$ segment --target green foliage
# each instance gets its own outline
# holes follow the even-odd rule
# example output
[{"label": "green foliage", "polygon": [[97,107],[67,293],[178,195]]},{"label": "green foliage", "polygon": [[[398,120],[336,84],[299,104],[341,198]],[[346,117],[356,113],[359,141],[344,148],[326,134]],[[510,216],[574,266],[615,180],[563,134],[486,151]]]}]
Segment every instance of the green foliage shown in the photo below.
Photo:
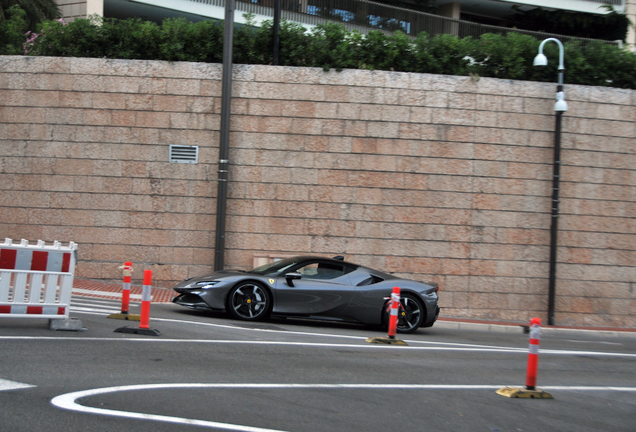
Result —
[{"label": "green foliage", "polygon": [[310,40],[305,27],[298,23],[282,20],[279,35],[281,42],[279,54],[279,64],[286,66],[307,66],[309,59],[309,50]]},{"label": "green foliage", "polygon": [[[301,25],[282,20],[280,30],[280,65],[318,67],[327,71],[331,69],[357,68],[438,74],[554,82],[557,76],[558,46],[553,43],[545,44],[544,51],[550,62],[544,69],[532,66],[540,41],[530,36],[511,32],[506,35],[486,34],[478,38],[460,38],[446,34],[432,36],[422,33],[415,40],[398,30],[390,36],[380,31],[371,31],[368,35],[347,31],[343,25],[328,22],[308,31]],[[14,8],[7,11],[9,18],[0,25],[0,53],[16,55],[24,52],[23,43],[29,55],[90,57],[176,61],[221,62],[223,53],[223,23],[211,20],[193,23],[181,19],[169,19],[157,24],[136,19],[120,20],[99,18],[79,19],[67,24],[60,21],[45,21],[37,34],[24,34],[26,27],[23,10]],[[565,43],[566,83],[571,83],[636,89],[636,56],[630,52],[599,41],[581,45],[577,42]],[[273,24],[266,20],[259,28],[253,25],[253,16],[247,15],[247,25],[236,25],[234,33],[233,62],[247,64],[272,64]]]},{"label": "green foliage", "polygon": [[273,60],[273,25],[272,21],[266,21],[260,28],[254,26],[253,18],[254,14],[243,14],[247,21],[245,25],[235,26],[233,41],[233,62],[241,64],[270,64]]},{"label": "green foliage", "polygon": [[446,34],[442,34],[431,37],[425,33],[421,33],[416,40],[415,57],[416,66],[415,70],[425,73],[430,73],[452,75],[468,75],[473,42],[472,38],[465,38],[461,39],[455,36]]},{"label": "green foliage", "polygon": [[46,20],[58,19],[62,16],[60,8],[55,0],[0,0],[0,26],[7,19],[8,11],[11,7],[18,6],[25,12],[25,22],[28,30],[35,31],[40,23]]},{"label": "green foliage", "polygon": [[532,62],[537,53],[537,40],[530,36],[511,32],[506,35],[494,34],[485,34],[479,39],[473,41],[473,46],[471,53],[474,63],[469,66],[469,71],[484,77],[494,77],[498,78],[505,77],[510,79],[527,80],[536,79],[536,73],[541,70],[533,67]]},{"label": "green foliage", "polygon": [[101,43],[103,39],[101,36],[102,28],[85,19],[78,19],[67,25],[65,23],[57,21],[47,21],[43,23],[38,33],[38,37],[32,42],[28,48],[30,55],[60,56],[79,57],[104,57],[104,47]]},{"label": "green foliage", "polygon": [[313,29],[310,39],[309,47],[310,62],[308,66],[322,67],[326,71],[334,67],[338,72],[344,68],[353,68],[357,67],[355,55],[351,55],[354,48],[355,50],[355,44],[350,43],[353,38],[353,34],[345,29],[344,25],[338,24],[332,22],[328,22],[324,24],[320,24]]},{"label": "green foliage", "polygon": [[[123,21],[118,21],[110,19],[102,19],[100,27],[101,34],[104,39],[104,57],[110,58],[133,59],[152,59],[160,57],[162,37],[161,27],[153,22],[145,21],[138,19],[131,19]],[[92,22],[99,25],[100,21],[94,18]]]},{"label": "green foliage", "polygon": [[196,23],[192,23],[183,18],[167,19],[162,22],[160,29],[157,29],[159,43],[158,48],[159,52],[158,56],[161,60],[176,61],[219,62],[222,60],[222,41],[223,29],[222,24],[217,21],[203,21]]},{"label": "green foliage", "polygon": [[10,7],[6,11],[5,19],[0,26],[0,55],[14,55],[23,54],[23,45],[25,41],[25,34],[27,30],[26,16],[26,12],[17,6]]},{"label": "green foliage", "polygon": [[588,44],[583,49],[576,43],[566,44],[565,63],[566,67],[565,82],[570,83],[578,83],[596,86],[605,86],[636,89],[636,54],[621,50],[614,46],[595,41]]},{"label": "green foliage", "polygon": [[361,41],[360,61],[366,68],[380,70],[389,70],[410,72],[415,70],[412,59],[414,48],[411,38],[402,32],[397,30],[391,37],[380,31],[371,31],[364,40]]},{"label": "green foliage", "polygon": [[197,23],[192,23],[182,18],[164,20],[161,25],[135,18],[124,20],[109,19],[93,16],[88,19],[78,19],[65,25],[56,21],[45,22],[37,39],[33,42],[30,53],[34,55],[82,57],[96,57],[151,60],[221,62],[222,42],[222,26],[216,21],[204,21]]}]

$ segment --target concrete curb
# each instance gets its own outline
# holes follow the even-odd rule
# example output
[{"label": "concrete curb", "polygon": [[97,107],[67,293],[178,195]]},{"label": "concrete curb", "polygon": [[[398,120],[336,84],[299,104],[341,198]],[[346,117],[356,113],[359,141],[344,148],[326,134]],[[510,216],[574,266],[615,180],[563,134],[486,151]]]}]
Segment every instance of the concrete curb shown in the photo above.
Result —
[{"label": "concrete curb", "polygon": [[49,319],[49,330],[72,331],[86,331],[81,320],[77,318],[70,318],[66,319]]},{"label": "concrete curb", "polygon": [[448,320],[440,321],[438,320],[433,327],[461,330],[470,330],[505,333],[523,333],[524,329],[522,325],[503,325],[484,323],[474,323],[454,321],[446,321]]},{"label": "concrete curb", "polygon": [[[483,323],[475,323],[456,321],[450,321],[446,320],[442,321],[438,320],[433,327],[449,329],[464,330],[507,333],[518,333],[523,334],[525,330],[523,325],[510,325]],[[636,338],[636,331],[619,331],[591,329],[548,327],[542,327],[542,335],[556,335],[589,336],[613,338]]]},{"label": "concrete curb", "polygon": [[546,328],[542,327],[543,334],[554,334],[554,333],[562,335],[594,335],[600,337],[615,337],[632,338],[636,338],[636,331],[610,331],[612,330],[582,329],[556,328],[548,327]]}]

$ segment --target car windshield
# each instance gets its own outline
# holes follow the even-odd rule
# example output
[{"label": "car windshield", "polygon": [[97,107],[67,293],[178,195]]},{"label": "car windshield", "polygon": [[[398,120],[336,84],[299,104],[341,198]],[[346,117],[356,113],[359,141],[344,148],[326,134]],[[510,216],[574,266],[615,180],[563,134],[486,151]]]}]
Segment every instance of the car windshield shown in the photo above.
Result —
[{"label": "car windshield", "polygon": [[297,264],[300,261],[296,258],[288,258],[270,263],[253,269],[248,271],[248,273],[263,275],[273,275],[281,272]]}]

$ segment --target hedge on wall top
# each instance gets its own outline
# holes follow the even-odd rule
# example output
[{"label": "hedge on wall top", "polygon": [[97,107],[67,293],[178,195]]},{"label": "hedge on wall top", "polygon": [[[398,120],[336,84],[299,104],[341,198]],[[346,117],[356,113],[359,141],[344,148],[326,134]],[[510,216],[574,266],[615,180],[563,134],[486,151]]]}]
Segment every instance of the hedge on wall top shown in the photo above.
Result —
[{"label": "hedge on wall top", "polygon": [[[319,25],[310,31],[299,24],[283,20],[280,32],[280,65],[320,67],[326,70],[349,68],[488,77],[551,82],[555,80],[558,55],[557,44],[546,44],[544,52],[551,61],[546,69],[533,67],[532,62],[537,53],[540,41],[530,36],[517,33],[483,35],[479,38],[460,38],[446,34],[431,36],[424,33],[413,39],[399,31],[390,36],[378,31],[372,31],[368,35],[347,31],[343,25],[330,22]],[[0,25],[0,54],[14,54],[153,60],[205,62],[222,62],[223,22],[212,20],[193,23],[183,19],[166,19],[160,24],[135,18],[125,20],[109,19],[94,16],[89,19],[78,19],[72,22],[44,21],[37,33],[26,36],[22,13],[14,13]],[[565,83],[636,89],[636,56],[629,51],[599,41],[589,42],[583,46],[577,41],[565,43]],[[248,25],[235,26],[233,61],[240,64],[272,64],[273,25],[269,20],[260,27],[251,26],[248,18]]]}]

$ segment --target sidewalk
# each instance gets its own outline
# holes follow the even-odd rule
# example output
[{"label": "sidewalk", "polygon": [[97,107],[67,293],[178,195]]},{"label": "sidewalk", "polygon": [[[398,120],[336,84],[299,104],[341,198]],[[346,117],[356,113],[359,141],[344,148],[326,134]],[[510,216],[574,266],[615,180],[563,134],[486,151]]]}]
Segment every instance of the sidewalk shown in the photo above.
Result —
[{"label": "sidewalk", "polygon": [[[473,330],[510,333],[524,333],[529,324],[524,324],[507,322],[476,320],[440,317],[434,327],[464,330]],[[636,329],[630,328],[602,327],[558,326],[548,326],[544,324],[541,328],[542,334],[553,334],[557,333],[563,335],[571,334],[572,335],[593,334],[599,337],[621,337],[636,338]]]},{"label": "sidewalk", "polygon": [[[443,328],[463,330],[473,330],[510,333],[523,333],[528,325],[512,322],[490,321],[453,318],[440,317],[435,324],[435,328]],[[112,299],[121,298],[122,288],[122,283],[110,282],[79,278],[75,277],[72,293],[77,296]],[[554,326],[542,326],[542,333],[548,334],[557,332],[561,334],[594,334],[600,337],[636,337],[636,328],[594,327]],[[152,287],[152,303],[171,303],[173,298],[177,295],[173,289]],[[143,285],[131,285],[130,300],[140,302]]]},{"label": "sidewalk", "polygon": [[[73,285],[72,294],[85,297],[113,299],[114,298],[121,298],[122,294],[122,283],[108,282],[97,280],[85,279],[75,277]],[[171,303],[172,299],[176,296],[176,292],[171,289],[165,288],[152,287],[151,294],[153,303]],[[130,300],[141,302],[141,297],[143,285],[131,285],[130,292]]]}]

